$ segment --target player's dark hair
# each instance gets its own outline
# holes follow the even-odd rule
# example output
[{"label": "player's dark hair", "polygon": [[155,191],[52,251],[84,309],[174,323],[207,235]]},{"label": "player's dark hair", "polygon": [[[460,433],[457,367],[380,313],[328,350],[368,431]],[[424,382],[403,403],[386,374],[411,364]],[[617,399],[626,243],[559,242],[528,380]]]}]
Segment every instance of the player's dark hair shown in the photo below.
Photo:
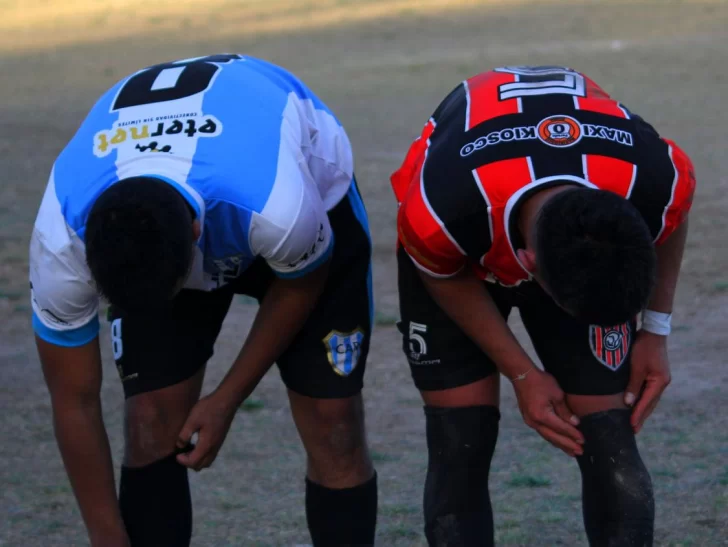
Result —
[{"label": "player's dark hair", "polygon": [[648,226],[636,208],[627,200],[612,192],[585,188],[578,188],[556,194],[543,205],[536,222],[535,247],[539,276],[556,302],[575,317],[588,323],[603,326],[614,326],[631,320],[646,306],[654,284],[656,273],[656,254]]},{"label": "player's dark hair", "polygon": [[99,291],[111,304],[129,312],[136,312],[163,305],[171,300],[183,279],[188,273],[193,257],[193,213],[182,195],[169,184],[155,178],[135,177],[119,181],[103,192],[94,203],[87,220],[85,236],[87,263]]}]

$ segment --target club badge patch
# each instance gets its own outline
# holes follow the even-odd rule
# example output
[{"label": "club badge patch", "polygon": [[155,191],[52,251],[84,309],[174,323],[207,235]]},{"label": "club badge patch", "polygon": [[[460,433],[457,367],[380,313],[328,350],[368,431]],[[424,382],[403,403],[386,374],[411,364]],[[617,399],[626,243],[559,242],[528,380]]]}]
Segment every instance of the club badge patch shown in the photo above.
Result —
[{"label": "club badge patch", "polygon": [[338,375],[346,377],[352,373],[358,364],[361,355],[362,347],[365,335],[360,328],[348,333],[332,330],[323,340],[327,353],[328,360],[334,371]]},{"label": "club badge patch", "polygon": [[615,327],[603,327],[590,325],[589,335],[590,339],[590,345],[592,352],[598,361],[615,372],[626,360],[630,346],[632,329],[630,323],[626,323]]}]

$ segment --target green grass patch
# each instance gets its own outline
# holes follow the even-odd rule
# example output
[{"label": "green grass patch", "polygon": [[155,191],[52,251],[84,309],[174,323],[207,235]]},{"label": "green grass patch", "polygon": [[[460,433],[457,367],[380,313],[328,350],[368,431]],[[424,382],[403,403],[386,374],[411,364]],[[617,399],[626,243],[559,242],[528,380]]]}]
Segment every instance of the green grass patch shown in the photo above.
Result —
[{"label": "green grass patch", "polygon": [[513,473],[506,482],[506,486],[517,488],[537,488],[550,486],[551,482],[548,478],[531,475],[517,473]]},{"label": "green grass patch", "polygon": [[384,463],[398,461],[400,458],[397,456],[372,450],[370,456],[373,462],[378,463]]},{"label": "green grass patch", "polygon": [[379,510],[380,514],[384,516],[391,517],[402,517],[414,515],[420,512],[420,508],[414,505],[398,504],[392,504],[383,506]]},{"label": "green grass patch", "polygon": [[249,398],[244,401],[239,407],[239,411],[248,412],[252,412],[257,411],[265,407],[265,403],[261,400]]},{"label": "green grass patch", "polygon": [[389,314],[381,313],[375,313],[374,324],[378,326],[392,326],[396,324],[399,319],[397,316]]}]

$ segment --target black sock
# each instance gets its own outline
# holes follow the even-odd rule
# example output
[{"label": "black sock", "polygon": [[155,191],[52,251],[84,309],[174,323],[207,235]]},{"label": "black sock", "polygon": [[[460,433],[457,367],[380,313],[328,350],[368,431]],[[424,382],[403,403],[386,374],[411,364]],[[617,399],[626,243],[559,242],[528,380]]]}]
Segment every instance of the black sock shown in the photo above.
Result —
[{"label": "black sock", "polygon": [[496,406],[483,406],[457,408],[425,407],[428,454],[428,467],[424,493],[425,535],[430,546],[476,547],[492,547],[494,543],[493,515],[489,493],[489,470],[498,435],[500,412]]},{"label": "black sock", "polygon": [[650,476],[640,456],[630,422],[631,409],[615,409],[583,416],[579,428],[585,436],[584,454],[577,458],[582,476],[583,516],[589,543],[592,547],[618,546],[623,547],[648,547],[653,544],[654,500]]},{"label": "black sock", "polygon": [[377,477],[376,472],[373,477],[363,484],[351,488],[339,489],[330,489],[306,479],[306,509],[308,525],[314,547],[361,547],[374,545],[377,511]]},{"label": "black sock", "polygon": [[161,460],[140,468],[133,468],[122,466],[119,494],[119,502],[122,515],[132,547],[189,547],[192,529],[192,511],[187,469],[176,461],[176,453]]}]

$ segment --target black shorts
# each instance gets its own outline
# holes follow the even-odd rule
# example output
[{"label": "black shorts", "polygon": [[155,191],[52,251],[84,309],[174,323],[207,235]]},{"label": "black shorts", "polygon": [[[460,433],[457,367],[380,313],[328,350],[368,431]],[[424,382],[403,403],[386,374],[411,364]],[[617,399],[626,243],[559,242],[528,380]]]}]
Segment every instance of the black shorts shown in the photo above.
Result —
[{"label": "black shorts", "polygon": [[[512,308],[517,307],[535,350],[545,370],[554,376],[563,390],[568,394],[601,395],[620,393],[626,388],[629,378],[629,361],[636,325],[632,322],[612,328],[602,328],[580,322],[565,312],[533,281],[509,288],[490,282],[483,282],[505,320]],[[410,258],[400,249],[398,253],[398,275],[401,321],[398,326],[403,336],[403,348],[408,360],[416,387],[424,391],[448,389],[472,383],[497,372],[495,364],[444,312],[430,296]]]},{"label": "black shorts", "polygon": [[[371,265],[371,244],[366,213],[356,186],[352,185],[348,195],[327,214],[336,238],[327,282],[319,300],[304,326],[277,362],[282,379],[288,388],[303,395],[319,398],[339,398],[352,396],[360,392],[369,348],[372,319]],[[203,367],[213,354],[213,347],[234,295],[244,294],[261,300],[276,276],[263,259],[257,259],[241,276],[222,288],[212,291],[182,290],[167,313],[148,316],[124,315],[112,307],[110,311],[112,347],[126,397],[167,387],[188,379]],[[231,342],[242,346],[243,335]]]}]

